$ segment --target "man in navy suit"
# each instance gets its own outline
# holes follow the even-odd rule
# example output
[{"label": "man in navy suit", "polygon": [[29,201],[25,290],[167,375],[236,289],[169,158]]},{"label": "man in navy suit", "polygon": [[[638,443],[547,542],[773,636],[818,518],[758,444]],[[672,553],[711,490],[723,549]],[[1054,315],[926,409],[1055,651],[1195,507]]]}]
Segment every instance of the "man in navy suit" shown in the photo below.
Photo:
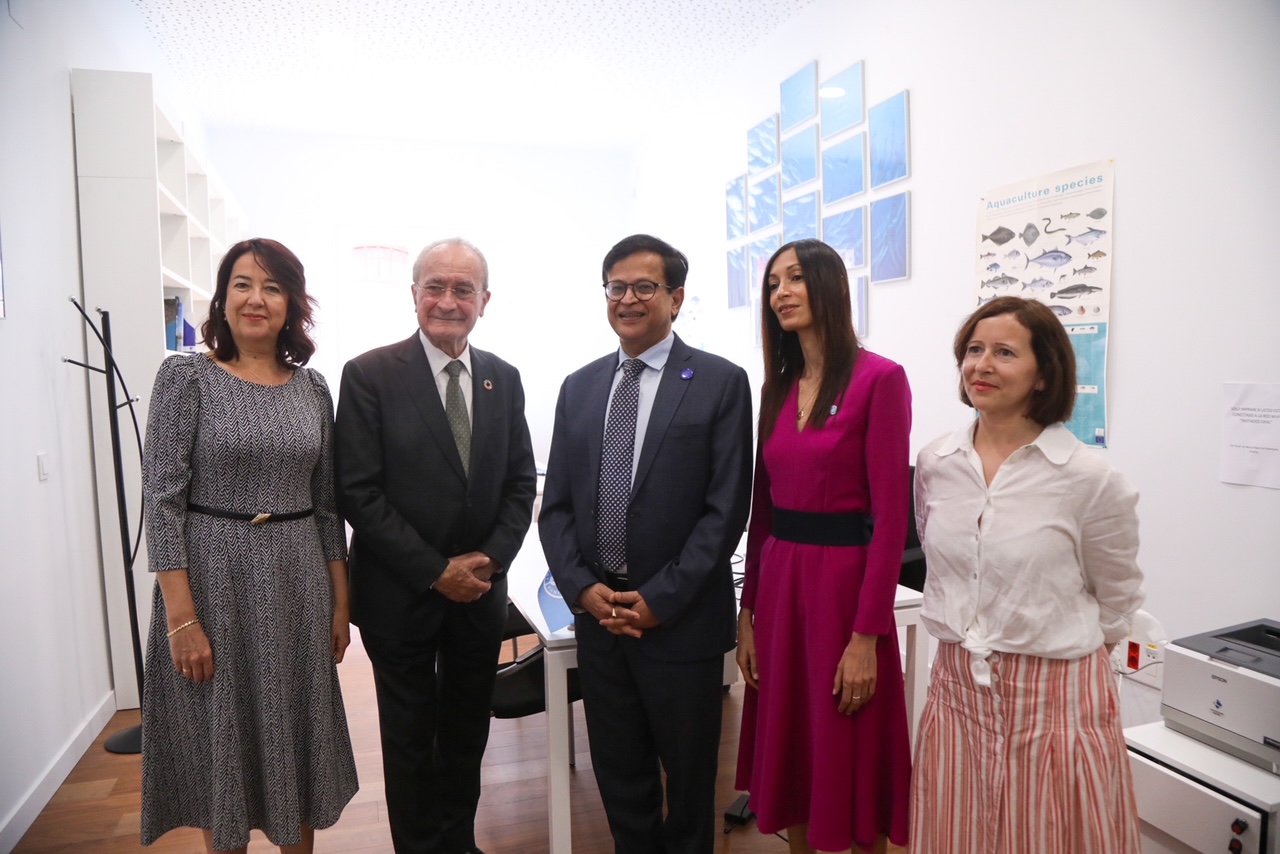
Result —
[{"label": "man in navy suit", "polygon": [[345,365],[337,410],[335,450],[339,509],[355,531],[350,551],[351,613],[374,668],[389,821],[397,854],[455,854],[475,851],[474,820],[481,787],[480,763],[487,742],[493,686],[507,608],[506,568],[510,567],[530,524],[536,489],[535,467],[519,371],[494,355],[469,346],[468,337],[489,301],[487,263],[478,248],[453,238],[426,246],[414,264],[412,291],[420,328],[407,340],[365,353]]},{"label": "man in navy suit", "polygon": [[[560,592],[575,609],[579,668],[593,767],[619,854],[705,854],[714,850],[715,791],[722,710],[723,654],[735,645],[734,600],[730,562],[748,515],[752,461],[751,398],[745,371],[722,358],[691,348],[671,331],[683,300],[688,264],[684,255],[665,242],[649,235],[632,235],[611,248],[602,265],[608,319],[619,340],[619,349],[567,376],[560,391],[539,521],[540,540]],[[667,779],[665,820],[660,767]]]}]

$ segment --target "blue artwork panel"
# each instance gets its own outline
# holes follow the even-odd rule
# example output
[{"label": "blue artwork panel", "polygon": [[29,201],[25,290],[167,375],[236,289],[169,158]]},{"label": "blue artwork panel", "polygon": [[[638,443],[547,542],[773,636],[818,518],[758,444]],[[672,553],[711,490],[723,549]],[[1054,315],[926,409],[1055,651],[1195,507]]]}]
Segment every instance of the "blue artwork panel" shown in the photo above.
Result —
[{"label": "blue artwork panel", "polygon": [[751,322],[755,346],[761,346],[762,336],[760,318],[763,310],[762,301],[762,284],[765,277],[765,270],[768,260],[781,244],[779,235],[775,234],[752,241],[748,246],[748,267]]},{"label": "blue artwork panel", "polygon": [[881,103],[870,107],[869,114],[870,166],[872,189],[909,176],[908,141],[908,102],[907,91],[905,90]]},{"label": "blue artwork panel", "polygon": [[818,164],[818,129],[815,124],[784,140],[782,144],[782,184],[784,189],[789,189],[816,179]]},{"label": "blue artwork panel", "polygon": [[820,122],[823,138],[827,138],[861,123],[864,118],[864,65],[861,61],[823,82],[819,88],[820,104]]},{"label": "blue artwork panel", "polygon": [[735,308],[748,304],[749,285],[747,247],[740,247],[727,251],[728,308]]},{"label": "blue artwork panel", "polygon": [[765,275],[765,266],[768,260],[781,244],[780,235],[774,234],[752,241],[748,246],[748,290],[753,299],[759,299],[761,288]]},{"label": "blue artwork panel", "polygon": [[813,61],[782,82],[780,86],[781,116],[781,131],[786,131],[817,115],[818,108],[817,85],[817,62]]},{"label": "blue artwork panel", "polygon": [[873,284],[905,279],[909,276],[909,194],[905,192],[886,198],[872,201],[870,205],[871,263],[871,280]]},{"label": "blue artwork panel", "polygon": [[726,184],[726,238],[732,240],[746,236],[746,175],[742,175]]},{"label": "blue artwork panel", "polygon": [[818,196],[816,192],[783,202],[783,243],[806,238],[818,238]]},{"label": "blue artwork panel", "polygon": [[754,174],[777,164],[778,160],[778,115],[773,114],[749,130],[747,136],[747,150],[748,172]]},{"label": "blue artwork panel", "polygon": [[749,229],[753,232],[777,224],[780,216],[780,205],[779,175],[773,174],[751,184],[748,199],[748,219]]},{"label": "blue artwork panel", "polygon": [[841,257],[846,267],[851,268],[863,267],[865,263],[865,206],[860,206],[849,210],[827,216],[822,219],[822,240],[832,247]]},{"label": "blue artwork panel", "polygon": [[862,193],[865,189],[865,171],[864,167],[865,133],[859,133],[822,151],[822,182],[824,203],[829,205],[837,201]]}]

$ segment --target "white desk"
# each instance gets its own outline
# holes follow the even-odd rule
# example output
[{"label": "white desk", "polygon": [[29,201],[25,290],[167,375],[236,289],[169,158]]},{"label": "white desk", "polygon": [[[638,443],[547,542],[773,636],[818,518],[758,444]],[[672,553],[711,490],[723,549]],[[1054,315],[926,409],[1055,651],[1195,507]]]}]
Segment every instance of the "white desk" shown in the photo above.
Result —
[{"label": "white desk", "polygon": [[[1277,854],[1280,850],[1280,777],[1167,727],[1160,721],[1125,729],[1141,826],[1143,854],[1185,854],[1189,852],[1226,851],[1233,837],[1239,841],[1241,854]],[[1246,824],[1238,833],[1231,825],[1238,819]]]},{"label": "white desk", "polygon": [[[576,638],[569,628],[550,633],[538,602],[538,589],[547,572],[535,524],[527,537],[517,558],[509,570],[508,596],[536,632],[545,649],[545,684],[547,701],[548,761],[548,799],[550,854],[571,854],[570,769],[573,762],[572,710],[567,700],[567,673],[576,666]],[[928,644],[920,622],[922,594],[899,585],[895,601],[895,616],[898,627],[906,629],[906,696],[910,730],[913,741],[927,691]]]}]

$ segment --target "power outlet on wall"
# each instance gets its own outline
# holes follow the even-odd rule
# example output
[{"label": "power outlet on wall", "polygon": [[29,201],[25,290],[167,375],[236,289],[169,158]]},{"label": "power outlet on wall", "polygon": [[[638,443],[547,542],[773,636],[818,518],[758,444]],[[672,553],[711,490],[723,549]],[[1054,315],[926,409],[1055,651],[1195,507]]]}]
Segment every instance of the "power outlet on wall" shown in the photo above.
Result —
[{"label": "power outlet on wall", "polygon": [[1129,638],[1117,645],[1113,655],[1113,662],[1116,670],[1128,680],[1146,685],[1157,690],[1162,690],[1164,653],[1163,643],[1142,642]]}]

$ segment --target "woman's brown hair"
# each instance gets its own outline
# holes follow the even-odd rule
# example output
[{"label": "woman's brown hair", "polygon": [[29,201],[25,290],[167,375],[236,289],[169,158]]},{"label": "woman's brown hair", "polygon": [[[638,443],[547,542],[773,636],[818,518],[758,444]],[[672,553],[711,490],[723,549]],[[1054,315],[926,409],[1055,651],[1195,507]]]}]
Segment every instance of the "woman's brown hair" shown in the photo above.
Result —
[{"label": "woman's brown hair", "polygon": [[225,314],[229,283],[234,265],[245,253],[251,253],[254,259],[271,278],[284,289],[287,299],[286,321],[277,338],[275,355],[282,366],[292,368],[305,365],[317,348],[309,333],[313,325],[314,298],[307,294],[303,266],[295,254],[279,242],[265,238],[252,238],[237,243],[227,251],[218,268],[215,292],[209,307],[209,314],[201,329],[204,346],[221,361],[228,362],[238,358],[239,352]]},{"label": "woman's brown hair", "polygon": [[[979,321],[1010,313],[1029,332],[1039,374],[1045,388],[1033,392],[1026,416],[1043,427],[1068,420],[1073,410],[1077,386],[1075,353],[1069,338],[1060,320],[1048,307],[1039,302],[1012,296],[995,298],[980,307],[961,325],[954,340],[953,349],[958,369],[962,366],[968,345]],[[966,405],[974,406],[966,393],[962,374],[959,385],[960,400]]]},{"label": "woman's brown hair", "polygon": [[761,443],[771,435],[793,383],[797,381],[804,369],[804,358],[797,333],[784,331],[771,307],[769,279],[776,259],[789,249],[794,250],[804,277],[809,306],[823,354],[823,381],[805,424],[821,427],[829,416],[831,407],[848,386],[859,347],[853,326],[848,273],[840,256],[833,248],[816,239],[803,239],[785,244],[772,255],[765,267],[761,291],[764,374],[758,430]]}]

